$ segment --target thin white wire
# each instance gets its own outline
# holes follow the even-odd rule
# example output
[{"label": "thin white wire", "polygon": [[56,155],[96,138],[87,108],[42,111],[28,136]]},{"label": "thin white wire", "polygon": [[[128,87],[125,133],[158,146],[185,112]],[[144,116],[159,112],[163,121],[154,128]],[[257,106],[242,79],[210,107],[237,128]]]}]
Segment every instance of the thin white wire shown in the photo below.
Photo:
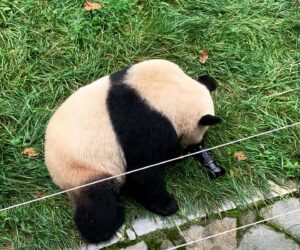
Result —
[{"label": "thin white wire", "polygon": [[178,160],[204,152],[213,150],[222,147],[230,145],[250,139],[264,135],[281,130],[300,125],[300,122],[296,122],[296,123],[288,125],[271,130],[254,135],[239,139],[229,142],[222,144],[209,148],[188,154],[171,159],[157,163],[153,164],[137,169],[120,174],[115,175],[107,178],[95,181],[75,187],[68,189],[55,193],[38,198],[34,199],[24,202],[20,203],[0,209],[0,213],[1,212],[8,210],[25,205],[52,197],[72,191],[92,185],[113,179],[119,177],[123,176],[144,170],[160,165],[164,164]]},{"label": "thin white wire", "polygon": [[199,242],[209,239],[228,233],[236,231],[240,229],[246,228],[260,223],[265,222],[270,220],[275,219],[279,217],[297,212],[300,212],[300,208],[298,209],[297,209],[287,212],[281,214],[268,218],[252,223],[242,226],[228,230],[203,238],[198,239],[193,241],[188,242],[184,244],[175,246],[167,249],[168,250],[172,250],[189,245]]}]

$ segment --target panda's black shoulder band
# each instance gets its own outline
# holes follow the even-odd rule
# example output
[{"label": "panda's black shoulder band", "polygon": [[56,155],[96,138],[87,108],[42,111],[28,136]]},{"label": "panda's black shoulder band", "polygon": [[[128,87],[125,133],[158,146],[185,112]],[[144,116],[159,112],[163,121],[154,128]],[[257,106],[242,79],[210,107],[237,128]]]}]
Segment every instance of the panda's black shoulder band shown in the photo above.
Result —
[{"label": "panda's black shoulder band", "polygon": [[110,76],[110,80],[112,84],[122,83],[124,80],[126,76],[128,71],[131,66],[127,66],[129,67],[125,67],[125,68],[120,70],[116,72],[111,74]]}]

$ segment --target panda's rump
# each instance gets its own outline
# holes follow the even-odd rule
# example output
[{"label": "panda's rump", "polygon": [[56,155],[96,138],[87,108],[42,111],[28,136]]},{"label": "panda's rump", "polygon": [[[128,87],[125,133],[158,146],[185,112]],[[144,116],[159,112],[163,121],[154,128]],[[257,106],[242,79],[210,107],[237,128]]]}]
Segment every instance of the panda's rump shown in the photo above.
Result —
[{"label": "panda's rump", "polygon": [[45,158],[50,173],[55,183],[62,188],[79,185],[97,177],[107,174],[112,175],[123,173],[125,168],[124,157],[114,134],[108,114],[106,104],[106,97],[109,87],[107,78],[102,78],[97,81],[78,90],[65,101],[55,113],[50,120],[46,131]]}]

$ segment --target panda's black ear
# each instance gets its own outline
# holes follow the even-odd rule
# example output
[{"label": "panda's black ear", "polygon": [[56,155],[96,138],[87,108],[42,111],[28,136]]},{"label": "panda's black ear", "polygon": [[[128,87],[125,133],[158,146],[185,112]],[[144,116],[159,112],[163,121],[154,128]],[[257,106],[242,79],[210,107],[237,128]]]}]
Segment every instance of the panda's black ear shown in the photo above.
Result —
[{"label": "panda's black ear", "polygon": [[198,81],[199,82],[204,85],[208,88],[210,92],[215,90],[217,88],[218,84],[218,82],[212,77],[208,75],[201,75],[203,76],[199,76]]},{"label": "panda's black ear", "polygon": [[219,123],[221,122],[221,118],[219,117],[208,114],[201,117],[201,119],[199,121],[199,125],[206,126],[214,125]]}]

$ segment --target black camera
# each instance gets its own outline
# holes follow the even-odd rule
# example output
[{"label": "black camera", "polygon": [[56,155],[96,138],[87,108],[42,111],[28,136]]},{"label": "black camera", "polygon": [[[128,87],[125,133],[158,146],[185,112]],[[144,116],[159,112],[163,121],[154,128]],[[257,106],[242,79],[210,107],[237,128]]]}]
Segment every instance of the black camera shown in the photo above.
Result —
[{"label": "black camera", "polygon": [[[225,174],[227,172],[215,162],[213,158],[209,153],[208,151],[204,151],[194,155],[194,157],[198,160],[200,164],[209,170],[209,176],[212,178],[216,178]],[[186,154],[193,153],[205,150],[205,148],[200,144],[196,144],[198,145],[193,145],[186,148],[185,152]]]}]

